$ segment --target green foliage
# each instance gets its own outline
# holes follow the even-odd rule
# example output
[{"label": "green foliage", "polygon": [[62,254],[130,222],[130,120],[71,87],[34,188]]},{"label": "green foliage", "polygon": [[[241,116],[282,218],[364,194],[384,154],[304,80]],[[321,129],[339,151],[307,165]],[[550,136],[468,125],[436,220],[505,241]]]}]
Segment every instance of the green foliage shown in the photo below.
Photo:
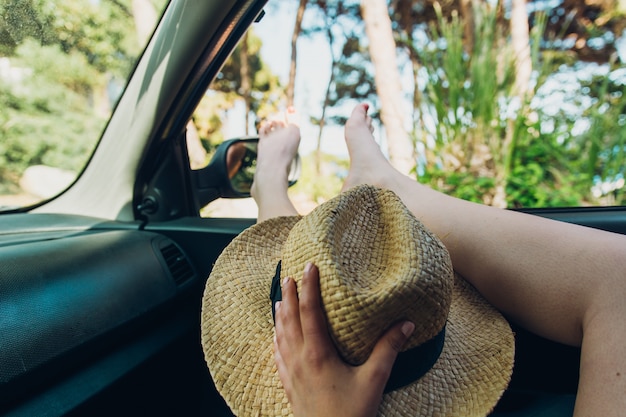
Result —
[{"label": "green foliage", "polygon": [[[558,86],[539,90],[536,97],[539,119],[539,124],[531,128],[531,132],[541,132],[536,140],[543,144],[552,143],[551,149],[546,149],[547,156],[553,156],[552,160],[546,160],[541,165],[553,175],[546,174],[542,187],[553,188],[555,198],[565,193],[569,193],[578,200],[570,205],[605,204],[623,204],[623,193],[619,191],[609,198],[597,194],[600,184],[618,181],[623,178],[623,174],[626,167],[625,150],[626,133],[623,128],[626,122],[625,81],[620,68],[616,67],[611,71],[607,65],[579,64],[569,66],[561,66],[558,74],[560,78],[547,78],[546,84]],[[541,103],[550,99],[554,95],[563,96],[565,104],[555,109],[552,105],[546,106],[542,113]],[[568,83],[554,83],[566,78]],[[520,203],[512,199],[515,205]],[[531,157],[538,158],[531,153]],[[558,169],[558,176],[554,174]]]},{"label": "green foliage", "polygon": [[450,172],[439,167],[433,167],[418,178],[421,182],[429,184],[434,188],[447,194],[470,201],[479,203],[483,203],[485,195],[491,193],[495,185],[494,179],[489,177],[478,177],[466,172]]},{"label": "green foliage", "polygon": [[[42,45],[31,39],[27,39],[17,48],[13,63],[20,67],[30,69],[26,72],[32,72],[33,77],[26,80],[27,82],[45,84],[55,87],[68,89],[77,94],[88,97],[94,89],[104,84],[105,78],[98,70],[89,64],[85,56],[74,50],[64,54],[59,45]],[[64,91],[56,91],[62,96],[56,97],[50,99],[61,99]],[[43,94],[37,91],[30,91],[30,94]]]},{"label": "green foliage", "polygon": [[579,140],[583,146],[583,152],[587,152],[589,156],[586,166],[586,173],[590,176],[598,176],[604,180],[625,173],[626,163],[625,152],[626,131],[623,127],[626,123],[626,80],[622,79],[616,82],[615,78],[619,79],[618,73],[622,72],[618,67],[615,72],[610,72],[604,76],[595,76],[582,82],[582,87],[595,102],[582,114],[590,120],[590,128],[581,135]]},{"label": "green foliage", "polygon": [[64,53],[78,52],[85,56],[88,63],[100,72],[110,72],[125,79],[141,49],[136,37],[129,7],[123,4],[128,2],[69,0],[55,2],[48,0],[6,0],[0,13],[4,16],[4,27],[10,39],[3,39],[5,45],[9,44],[18,45],[28,38],[35,39],[43,45],[59,45]]},{"label": "green foliage", "polygon": [[[107,93],[110,84],[127,78],[143,45],[138,44],[130,0],[71,0],[61,1],[39,0],[6,0],[0,4],[0,57],[4,70],[4,78],[0,78],[0,104],[4,110],[0,113],[0,192],[19,192],[17,183],[27,166],[42,164],[79,172],[88,160],[108,117],[112,104],[118,98]],[[158,0],[160,8],[164,6],[164,0]]]},{"label": "green foliage", "polygon": [[342,158],[333,155],[325,154],[321,154],[321,164],[324,168],[321,173],[315,173],[315,154],[310,154],[302,157],[302,171],[301,176],[297,183],[290,189],[290,194],[304,194],[314,202],[318,204],[323,202],[336,195],[340,192],[343,185],[343,181],[348,173],[349,166],[349,162]]},{"label": "green foliage", "polygon": [[[446,193],[469,200],[492,204],[502,201],[509,207],[546,207],[594,204],[601,202],[593,191],[599,183],[623,179],[626,134],[622,126],[626,123],[624,76],[617,69],[613,72],[592,71],[593,65],[575,63],[563,58],[568,55],[540,50],[546,17],[535,14],[535,26],[531,34],[531,52],[536,79],[534,100],[521,101],[514,96],[512,90],[515,80],[515,62],[509,49],[506,32],[502,32],[495,19],[496,14],[485,6],[474,10],[476,21],[472,54],[467,53],[468,45],[464,44],[463,21],[453,12],[448,20],[438,10],[438,23],[430,27],[431,43],[417,51],[428,76],[422,109],[432,121],[433,128],[422,145],[426,152],[420,180]],[[556,94],[563,97],[563,104],[555,108],[549,99]],[[615,192],[613,203],[622,203],[623,193]]]},{"label": "green foliage", "polygon": [[512,158],[512,170],[507,180],[506,189],[508,206],[517,208],[530,207],[548,207],[579,206],[585,197],[585,191],[590,179],[580,174],[580,156],[576,150],[568,141],[567,136],[562,134],[567,130],[567,125],[547,132],[542,127],[548,118],[536,112],[530,117],[523,115],[518,116],[514,128],[517,145]]},{"label": "green foliage", "polygon": [[13,62],[25,65],[21,68],[24,79],[20,82],[11,84],[4,82],[0,83],[0,100],[4,107],[0,120],[0,178],[4,178],[8,184],[16,182],[26,168],[31,165],[41,164],[63,168],[69,170],[80,171],[88,158],[105,121],[102,117],[95,117],[88,103],[88,98],[84,95],[97,74],[86,65],[82,56],[77,54],[64,55],[56,46],[40,46],[33,41],[26,41],[16,50],[17,56]]},{"label": "green foliage", "polygon": [[[424,164],[421,168],[424,172],[420,180],[446,193],[474,201],[492,204],[505,176],[511,141],[507,134],[508,120],[503,115],[512,100],[511,89],[514,79],[514,62],[510,53],[504,45],[504,35],[497,24],[496,13],[488,4],[474,10],[475,20],[474,42],[471,46],[464,43],[464,23],[454,12],[448,21],[437,7],[438,23],[430,26],[431,43],[416,51],[427,74],[427,80],[421,108],[432,128],[421,144],[426,151]],[[472,54],[466,53],[468,48],[472,50]],[[424,137],[416,133],[414,137]]]}]

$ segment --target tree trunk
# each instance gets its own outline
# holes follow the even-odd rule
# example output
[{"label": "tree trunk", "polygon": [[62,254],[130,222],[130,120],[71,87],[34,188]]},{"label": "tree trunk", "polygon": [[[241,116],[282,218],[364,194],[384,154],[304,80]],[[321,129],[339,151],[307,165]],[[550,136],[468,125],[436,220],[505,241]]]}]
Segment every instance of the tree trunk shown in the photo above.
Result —
[{"label": "tree trunk", "polygon": [[[416,138],[416,144],[421,143],[426,147],[426,132],[424,128],[424,122],[422,110],[422,97],[419,82],[419,72],[421,68],[419,57],[412,46],[408,47],[409,55],[412,67],[413,83],[414,81],[413,90],[413,101],[412,126],[414,134]],[[417,157],[417,148],[415,150],[416,155]]]},{"label": "tree trunk", "polygon": [[473,0],[460,0],[460,7],[462,20],[464,21],[464,37],[463,41],[464,47],[466,53],[471,56],[473,54],[474,42],[475,23],[473,5]]},{"label": "tree trunk", "polygon": [[132,0],[132,10],[138,41],[141,46],[145,45],[152,34],[157,22],[158,17],[156,9],[149,0]]},{"label": "tree trunk", "polygon": [[202,145],[198,130],[191,119],[187,124],[187,130],[186,134],[188,155],[190,163],[190,167],[194,170],[202,168],[206,165],[206,157],[207,153]]},{"label": "tree trunk", "polygon": [[366,33],[369,40],[369,49],[375,72],[375,80],[377,93],[381,102],[381,117],[386,132],[390,161],[394,167],[404,174],[408,174],[415,168],[415,152],[413,144],[405,128],[405,111],[400,82],[400,76],[397,63],[396,46],[392,31],[386,0],[363,0],[361,4],[361,10],[365,24]]},{"label": "tree trunk", "polygon": [[244,121],[245,127],[245,135],[249,135],[249,121],[251,109],[251,86],[252,84],[248,58],[248,32],[245,33],[241,41],[240,58],[240,72],[241,82],[240,91],[242,98],[243,96],[245,111]]},{"label": "tree trunk", "polygon": [[[510,23],[511,39],[515,62],[515,71],[514,94],[518,96],[522,103],[526,102],[530,99],[529,95],[531,92],[529,89],[532,70],[532,62],[530,52],[529,27],[526,6],[526,0],[512,0],[512,6]],[[498,151],[501,162],[500,167],[496,172],[496,183],[494,196],[491,205],[503,208],[507,206],[506,197],[506,186],[510,175],[511,167],[511,156],[515,150],[514,126],[516,122],[512,119],[508,121],[508,125],[502,145]],[[522,104],[522,109],[526,107]]]},{"label": "tree trunk", "polygon": [[304,12],[307,4],[307,0],[300,0],[296,15],[296,19],[292,35],[291,44],[291,56],[289,76],[286,94],[287,98],[287,106],[293,106],[294,102],[295,88],[295,84],[297,61],[297,41],[300,36]]},{"label": "tree trunk", "polygon": [[528,92],[532,69],[532,63],[530,53],[529,28],[526,6],[526,0],[512,0],[511,18],[510,22],[512,46],[514,51],[516,72],[515,70],[515,94],[523,100],[525,99]]},{"label": "tree trunk", "polygon": [[321,115],[319,119],[319,128],[315,156],[315,172],[316,176],[321,176],[321,145],[323,130],[325,126],[326,116],[326,111],[330,104],[330,94],[334,82],[337,63],[337,59],[335,58],[334,47],[334,38],[330,24],[328,24],[326,34],[328,39],[331,58],[330,75],[326,88]]}]

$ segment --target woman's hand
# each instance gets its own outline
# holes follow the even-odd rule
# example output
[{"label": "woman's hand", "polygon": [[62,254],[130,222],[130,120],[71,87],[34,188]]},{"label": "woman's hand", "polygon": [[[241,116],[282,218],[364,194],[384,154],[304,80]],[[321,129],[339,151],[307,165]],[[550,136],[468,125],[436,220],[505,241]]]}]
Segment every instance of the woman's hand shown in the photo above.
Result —
[{"label": "woman's hand", "polygon": [[329,336],[322,308],[319,287],[319,273],[316,267],[309,263],[304,269],[301,294],[298,298],[296,285],[292,279],[287,278],[283,281],[282,292],[283,301],[276,304],[274,353],[279,375],[295,416],[299,417],[316,416],[338,416],[353,417],[375,416],[382,397],[384,387],[389,377],[394,362],[398,353],[414,329],[414,325],[409,322],[398,323],[388,330],[378,342],[368,360],[360,366],[350,366],[340,358]]}]

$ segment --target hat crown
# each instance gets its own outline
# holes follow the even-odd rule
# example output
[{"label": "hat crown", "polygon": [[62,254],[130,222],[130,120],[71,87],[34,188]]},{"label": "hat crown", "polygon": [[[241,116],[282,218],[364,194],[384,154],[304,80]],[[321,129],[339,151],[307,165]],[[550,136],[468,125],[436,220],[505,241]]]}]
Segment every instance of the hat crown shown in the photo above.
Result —
[{"label": "hat crown", "polygon": [[313,262],[319,269],[321,297],[331,336],[344,360],[355,365],[363,363],[369,356],[380,335],[399,320],[411,320],[417,327],[405,346],[405,350],[420,345],[436,336],[445,324],[450,306],[453,283],[453,271],[449,255],[443,244],[416,219],[393,192],[365,185],[352,189],[319,206],[295,225],[290,232],[281,252],[282,264],[281,277],[289,276],[299,281],[306,262]]},{"label": "hat crown", "polygon": [[[202,343],[206,361],[216,387],[236,416],[280,416],[293,415],[276,369],[272,339],[275,333],[269,296],[272,280],[280,260],[285,274],[299,281],[306,261],[314,261],[320,269],[321,292],[330,330],[339,351],[349,362],[358,363],[368,355],[381,332],[397,320],[410,319],[417,326],[406,348],[420,346],[399,356],[395,364],[410,371],[411,382],[385,394],[379,409],[380,416],[486,416],[500,397],[510,378],[514,355],[514,339],[509,325],[499,312],[489,305],[472,286],[455,273],[452,284],[448,275],[450,269],[449,256],[438,240],[413,219],[396,197],[386,197],[389,193],[367,188],[350,190],[319,207],[332,206],[330,213],[323,208],[302,218],[297,216],[273,218],[248,228],[231,242],[217,260],[205,287],[202,309]],[[445,322],[443,345],[434,362],[426,373],[416,379],[412,358],[430,356],[422,353],[442,339],[438,336],[425,343]],[[410,366],[398,360],[402,357],[410,357]],[[289,234],[303,220],[302,230]],[[327,225],[323,224],[326,217],[337,217]],[[308,238],[310,242],[297,242],[297,236]],[[417,365],[426,367],[430,363],[426,358]],[[397,235],[398,244],[388,242]],[[374,293],[373,297],[362,296],[369,292]],[[308,216],[320,217],[309,222]],[[418,255],[406,259],[411,252]]]}]

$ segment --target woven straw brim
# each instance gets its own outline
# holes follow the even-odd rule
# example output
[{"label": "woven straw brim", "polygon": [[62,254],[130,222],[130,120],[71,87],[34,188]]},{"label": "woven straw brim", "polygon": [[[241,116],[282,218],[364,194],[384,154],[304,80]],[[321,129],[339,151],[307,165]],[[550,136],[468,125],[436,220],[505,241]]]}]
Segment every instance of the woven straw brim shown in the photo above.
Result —
[{"label": "woven straw brim", "polygon": [[[236,416],[286,416],[292,414],[275,366],[273,351],[274,327],[269,298],[270,287],[277,263],[281,257],[281,249],[291,230],[301,217],[284,217],[269,220],[251,227],[234,239],[217,261],[207,282],[203,299],[201,318],[201,335],[205,359],[217,389]],[[379,410],[380,416],[485,416],[492,410],[508,384],[513,365],[514,347],[513,333],[505,319],[493,308],[466,282],[456,276],[447,324],[444,349],[435,366],[417,382],[385,395]]]}]

